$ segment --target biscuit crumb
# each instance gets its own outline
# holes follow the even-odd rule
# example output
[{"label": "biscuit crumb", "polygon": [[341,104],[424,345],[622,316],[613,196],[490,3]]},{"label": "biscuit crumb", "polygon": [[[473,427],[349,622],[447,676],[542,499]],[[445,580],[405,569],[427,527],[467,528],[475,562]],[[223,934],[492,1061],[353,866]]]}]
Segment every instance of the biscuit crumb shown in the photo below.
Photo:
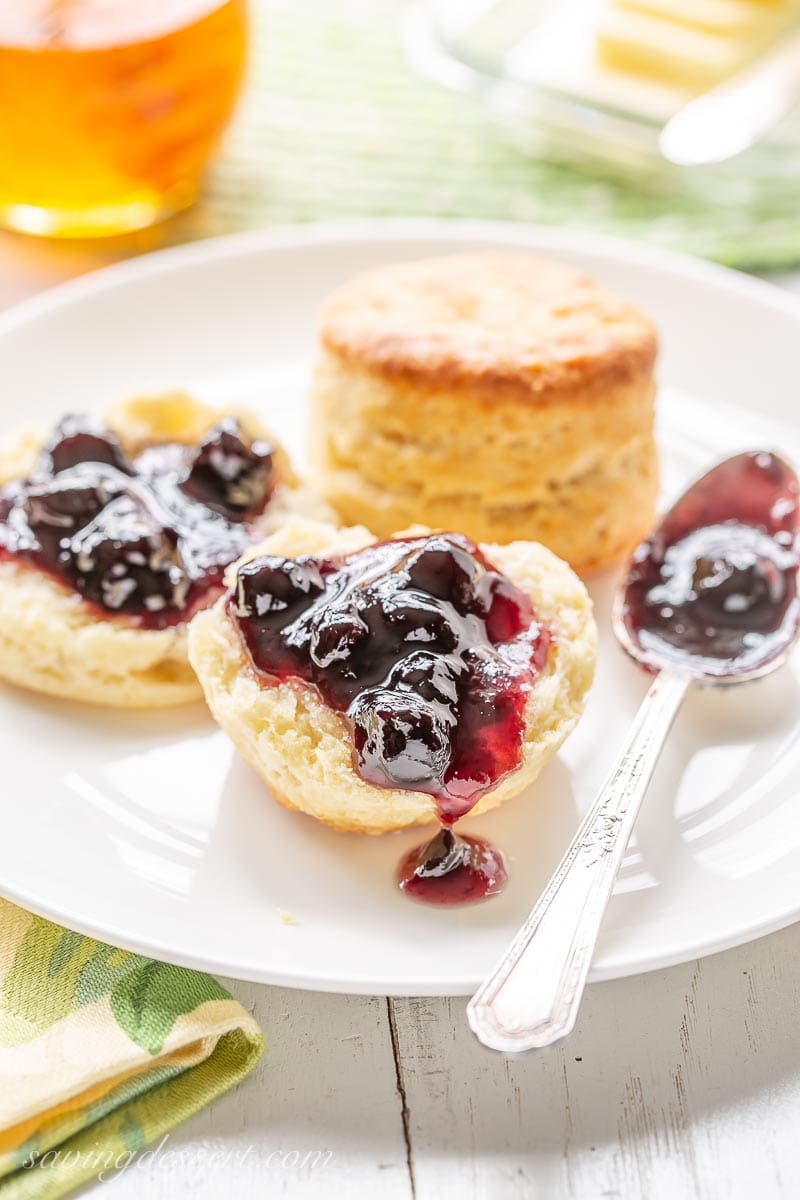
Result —
[{"label": "biscuit crumb", "polygon": [[276,911],[280,922],[285,925],[296,925],[300,923],[295,915],[283,909],[277,908]]}]

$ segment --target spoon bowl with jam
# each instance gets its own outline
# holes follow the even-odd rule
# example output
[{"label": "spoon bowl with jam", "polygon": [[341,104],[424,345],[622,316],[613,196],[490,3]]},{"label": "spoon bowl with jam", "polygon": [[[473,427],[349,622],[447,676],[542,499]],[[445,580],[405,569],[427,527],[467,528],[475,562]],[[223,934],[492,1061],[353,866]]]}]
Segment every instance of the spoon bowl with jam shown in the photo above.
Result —
[{"label": "spoon bowl with jam", "polygon": [[681,498],[650,537],[635,550],[625,582],[617,593],[614,614],[614,631],[626,651],[647,670],[673,672],[703,683],[735,684],[767,674],[785,661],[797,634],[800,612],[798,593],[798,479],[790,464],[772,452],[746,452],[727,459],[699,479]]},{"label": "spoon bowl with jam", "polygon": [[744,683],[768,675],[786,662],[800,634],[800,484],[792,465],[772,451],[751,451],[735,455],[709,470],[682,495],[650,536],[637,547],[615,597],[612,628],[625,651],[654,678],[632,726],[628,741],[552,878],[513,942],[468,1006],[468,1020],[477,1037],[489,1047],[508,1052],[544,1047],[567,1035],[574,1026],[600,926],[629,837],[663,745],[691,685],[719,687]]}]

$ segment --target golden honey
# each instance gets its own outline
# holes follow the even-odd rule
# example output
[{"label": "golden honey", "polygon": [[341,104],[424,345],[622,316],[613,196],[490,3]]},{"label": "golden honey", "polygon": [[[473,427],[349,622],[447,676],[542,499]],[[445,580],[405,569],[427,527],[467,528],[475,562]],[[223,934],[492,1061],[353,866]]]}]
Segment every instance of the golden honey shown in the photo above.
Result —
[{"label": "golden honey", "polygon": [[114,234],[145,226],[192,203],[197,193],[201,174],[233,110],[242,80],[246,45],[246,0],[0,0],[0,224],[41,235],[82,237]]}]

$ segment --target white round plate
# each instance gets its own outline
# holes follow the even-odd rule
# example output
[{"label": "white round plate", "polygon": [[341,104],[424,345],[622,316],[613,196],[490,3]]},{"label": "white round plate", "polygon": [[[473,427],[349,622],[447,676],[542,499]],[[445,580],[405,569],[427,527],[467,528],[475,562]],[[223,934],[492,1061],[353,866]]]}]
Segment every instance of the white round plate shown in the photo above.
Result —
[{"label": "white round plate", "polygon": [[[0,838],[0,893],[43,915],[131,950],[244,979],[334,991],[406,994],[463,994],[473,989],[506,944],[550,874],[606,772],[647,684],[614,643],[609,628],[610,577],[592,585],[602,640],[598,674],[582,724],[533,788],[491,815],[468,823],[509,852],[513,871],[505,894],[475,908],[442,911],[413,904],[395,890],[392,873],[403,851],[421,839],[420,830],[378,838],[341,835],[276,805],[200,705],[150,714],[103,711],[0,686],[3,834]],[[722,269],[621,242],[516,226],[436,222],[386,222],[247,235],[192,245],[119,265],[43,295],[0,317],[0,390],[3,426],[96,406],[138,389],[187,386],[204,399],[234,398],[259,408],[302,463],[304,406],[317,309],[332,287],[368,265],[490,245],[543,251],[579,265],[641,306],[657,322],[663,342],[659,420],[665,496],[671,496],[712,461],[736,449],[772,444],[786,453],[795,444],[800,306],[769,286]],[[778,675],[733,691],[691,695],[667,744],[604,923],[591,978],[606,979],[660,967],[723,949],[783,926],[800,916],[800,811],[797,794],[800,727],[800,657]]]}]

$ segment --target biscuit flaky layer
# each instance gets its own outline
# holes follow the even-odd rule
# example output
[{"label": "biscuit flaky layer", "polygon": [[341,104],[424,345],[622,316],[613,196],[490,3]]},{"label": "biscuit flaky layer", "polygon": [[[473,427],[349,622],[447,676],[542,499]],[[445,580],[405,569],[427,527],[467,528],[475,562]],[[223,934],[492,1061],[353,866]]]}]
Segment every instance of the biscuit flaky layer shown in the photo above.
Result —
[{"label": "biscuit flaky layer", "polygon": [[458,527],[480,541],[538,540],[583,572],[615,562],[646,532],[653,520],[658,481],[653,426],[655,332],[639,311],[571,268],[523,254],[489,253],[405,263],[370,271],[336,291],[323,311],[312,395],[311,454],[317,484],[346,522],[365,522],[381,536],[418,519],[434,527]]},{"label": "biscuit flaky layer", "polygon": [[[0,561],[0,677],[39,692],[92,703],[125,707],[152,707],[172,705],[201,699],[202,691],[188,660],[186,625],[160,630],[138,629],[121,617],[102,617],[78,595],[29,564]],[[133,399],[114,405],[104,416],[126,452],[134,454],[150,443],[170,441],[194,444],[224,416],[232,413],[209,408],[179,392]],[[277,528],[290,512],[324,516],[328,509],[298,482],[284,451],[250,412],[235,412],[249,436],[266,438],[275,448],[274,459],[279,482],[262,518],[264,533]],[[0,450],[0,484],[28,475],[42,442],[42,435],[28,431]]]},{"label": "biscuit flaky layer", "polygon": [[[306,813],[341,831],[377,834],[437,820],[434,799],[418,791],[377,788],[362,780],[353,767],[351,738],[343,717],[325,704],[313,688],[298,681],[262,685],[255,676],[239,636],[227,614],[224,599],[192,620],[189,633],[189,653],[214,717],[283,805]],[[488,559],[529,595],[540,620],[551,628],[554,639],[545,667],[533,686],[525,708],[525,731],[521,765],[478,802],[473,813],[487,812],[531,784],[577,723],[594,672],[597,634],[587,590],[567,565],[539,544],[519,543],[481,546]],[[332,555],[352,552],[376,540],[364,527],[344,529],[294,518],[246,557],[266,553],[292,557],[302,554]],[[415,527],[414,535],[428,531]]]}]

